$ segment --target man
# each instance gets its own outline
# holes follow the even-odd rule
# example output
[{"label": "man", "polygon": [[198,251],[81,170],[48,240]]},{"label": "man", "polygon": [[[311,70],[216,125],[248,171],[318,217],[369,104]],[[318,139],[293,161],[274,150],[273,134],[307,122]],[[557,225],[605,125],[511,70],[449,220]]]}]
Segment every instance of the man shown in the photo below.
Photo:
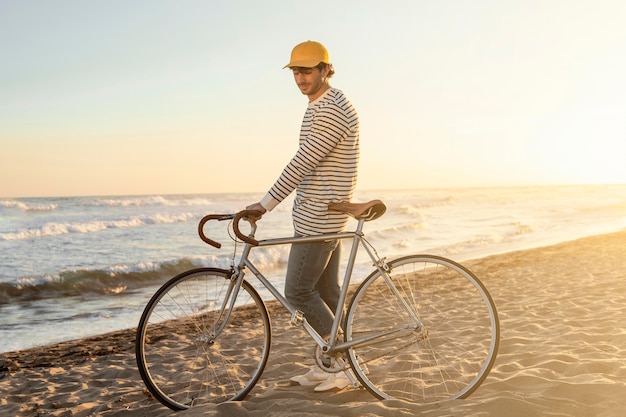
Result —
[{"label": "man", "polygon": [[[248,206],[247,209],[264,213],[273,209],[292,192],[296,190],[292,213],[296,236],[306,236],[343,231],[348,221],[347,215],[328,211],[328,203],[347,202],[351,200],[356,183],[359,154],[359,122],[357,113],[342,91],[330,86],[329,81],[334,72],[327,50],[320,42],[307,41],[294,46],[290,61],[284,68],[291,68],[298,89],[310,99],[301,126],[298,150],[275,183],[260,202]],[[335,241],[292,244],[285,282],[285,296],[293,307],[303,312],[308,323],[323,337],[329,336],[340,293],[339,278],[339,263],[341,255],[341,245]],[[293,377],[290,381],[305,385],[317,385],[316,391],[345,388],[350,382],[343,372],[329,374],[316,367],[304,375]]]}]

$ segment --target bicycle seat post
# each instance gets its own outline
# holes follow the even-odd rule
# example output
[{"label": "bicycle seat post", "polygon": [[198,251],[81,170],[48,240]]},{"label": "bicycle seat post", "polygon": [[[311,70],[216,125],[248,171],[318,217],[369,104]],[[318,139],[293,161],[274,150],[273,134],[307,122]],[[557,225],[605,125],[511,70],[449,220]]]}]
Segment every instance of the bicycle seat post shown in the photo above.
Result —
[{"label": "bicycle seat post", "polygon": [[358,221],[355,233],[361,236],[363,235],[363,229],[365,221],[365,219],[363,218],[359,218]]}]

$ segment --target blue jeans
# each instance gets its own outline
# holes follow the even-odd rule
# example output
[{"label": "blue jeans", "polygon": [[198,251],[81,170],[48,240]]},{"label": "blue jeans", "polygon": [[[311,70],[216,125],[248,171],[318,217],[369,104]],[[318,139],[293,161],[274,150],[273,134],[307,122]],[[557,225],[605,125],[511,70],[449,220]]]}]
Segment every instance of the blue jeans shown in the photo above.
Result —
[{"label": "blue jeans", "polygon": [[323,242],[299,243],[293,244],[290,251],[285,283],[285,297],[294,308],[303,312],[308,323],[323,337],[329,336],[340,293],[339,278],[339,269],[341,254],[341,244],[337,241],[325,241]]}]

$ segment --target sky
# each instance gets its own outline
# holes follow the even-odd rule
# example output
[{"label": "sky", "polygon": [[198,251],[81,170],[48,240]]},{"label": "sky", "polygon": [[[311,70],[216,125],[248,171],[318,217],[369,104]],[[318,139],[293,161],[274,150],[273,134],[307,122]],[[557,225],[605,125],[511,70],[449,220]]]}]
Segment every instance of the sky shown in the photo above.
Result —
[{"label": "sky", "polygon": [[361,150],[358,190],[606,183],[626,183],[626,3],[622,0],[496,0],[420,1],[318,0],[310,3],[287,0],[200,0],[69,1],[0,0],[0,197],[172,194],[240,192],[266,193],[296,151],[300,125],[308,100],[298,90],[286,65],[293,46],[308,39],[325,43],[336,71],[330,84],[344,91],[359,113]]}]

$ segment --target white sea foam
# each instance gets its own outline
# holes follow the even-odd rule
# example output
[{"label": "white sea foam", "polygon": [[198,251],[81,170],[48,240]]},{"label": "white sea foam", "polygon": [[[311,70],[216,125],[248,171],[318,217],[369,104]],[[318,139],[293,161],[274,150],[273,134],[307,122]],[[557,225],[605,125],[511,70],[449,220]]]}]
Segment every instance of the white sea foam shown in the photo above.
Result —
[{"label": "white sea foam", "polygon": [[36,277],[26,276],[18,278],[15,283],[16,288],[21,289],[27,287],[33,287],[45,285],[52,283],[58,283],[62,280],[59,275],[43,275],[45,276]]},{"label": "white sea foam", "polygon": [[153,224],[165,224],[185,222],[191,219],[198,217],[192,213],[181,213],[179,214],[156,214],[148,216],[141,216],[124,219],[114,220],[104,220],[87,222],[65,223],[47,223],[39,227],[26,229],[22,229],[17,231],[0,233],[0,240],[21,240],[46,237],[52,237],[75,233],[80,234],[95,233],[109,229],[120,228],[135,228]]},{"label": "white sea foam", "polygon": [[198,197],[184,197],[178,198],[159,196],[138,196],[140,197],[114,198],[97,198],[90,203],[96,206],[115,207],[151,206],[167,206],[171,207],[188,206],[206,206],[212,204],[210,199]]},{"label": "white sea foam", "polygon": [[51,211],[57,209],[58,205],[53,203],[39,204],[34,203],[30,202],[26,202],[13,200],[0,200],[0,209],[17,209],[25,211]]}]

